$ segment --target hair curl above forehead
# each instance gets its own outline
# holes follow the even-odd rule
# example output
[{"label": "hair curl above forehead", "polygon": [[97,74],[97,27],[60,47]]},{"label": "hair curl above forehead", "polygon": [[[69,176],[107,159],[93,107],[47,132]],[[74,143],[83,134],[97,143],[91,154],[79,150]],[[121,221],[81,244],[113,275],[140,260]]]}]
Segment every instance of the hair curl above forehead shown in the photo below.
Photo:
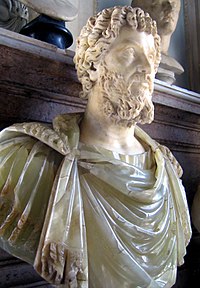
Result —
[{"label": "hair curl above forehead", "polygon": [[103,54],[107,51],[111,43],[116,39],[119,34],[121,27],[128,25],[134,29],[141,32],[145,32],[152,35],[154,38],[154,42],[156,51],[155,72],[160,62],[160,38],[157,33],[156,22],[152,20],[148,13],[146,13],[139,8],[134,8],[130,6],[115,6],[101,11],[95,16],[89,18],[86,25],[82,29],[76,43],[76,50],[74,60],[76,66],[78,78],[82,84],[83,90],[79,97],[86,98],[91,89],[95,83],[95,82],[91,80],[89,75],[88,70],[95,70],[95,64],[98,64],[102,58]]}]

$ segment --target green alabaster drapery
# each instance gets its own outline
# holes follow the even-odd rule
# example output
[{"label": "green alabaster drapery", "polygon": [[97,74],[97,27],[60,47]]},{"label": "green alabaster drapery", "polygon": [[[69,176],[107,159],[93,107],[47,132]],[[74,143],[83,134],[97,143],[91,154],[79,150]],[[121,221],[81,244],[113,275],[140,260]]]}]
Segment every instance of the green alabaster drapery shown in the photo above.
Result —
[{"label": "green alabaster drapery", "polygon": [[162,153],[157,143],[137,126],[135,131],[136,136],[147,148],[146,152],[139,155],[124,155],[98,147],[85,145],[79,142],[79,123],[80,115],[59,115],[53,122],[53,127],[38,123],[25,123],[14,125],[2,131],[0,137],[0,246],[10,253],[32,264],[40,275],[52,283],[66,287],[93,287],[97,288],[106,287],[110,288],[133,287],[171,287],[175,281],[177,266],[183,264],[183,258],[186,252],[186,248],[191,236],[190,222],[184,188],[171,163]]}]

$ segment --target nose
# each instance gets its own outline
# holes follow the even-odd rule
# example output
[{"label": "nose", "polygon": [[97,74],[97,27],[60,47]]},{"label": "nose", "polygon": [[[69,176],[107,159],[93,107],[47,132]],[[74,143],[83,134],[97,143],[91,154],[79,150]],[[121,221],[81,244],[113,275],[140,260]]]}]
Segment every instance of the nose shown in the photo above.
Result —
[{"label": "nose", "polygon": [[148,71],[147,72],[148,68],[147,67],[142,65],[138,65],[137,68],[137,72],[142,73],[147,73]]},{"label": "nose", "polygon": [[152,70],[152,65],[148,59],[148,58],[143,55],[143,58],[142,56],[140,60],[140,64],[138,64],[136,68],[137,68],[137,72],[140,73],[142,73],[151,74]]}]

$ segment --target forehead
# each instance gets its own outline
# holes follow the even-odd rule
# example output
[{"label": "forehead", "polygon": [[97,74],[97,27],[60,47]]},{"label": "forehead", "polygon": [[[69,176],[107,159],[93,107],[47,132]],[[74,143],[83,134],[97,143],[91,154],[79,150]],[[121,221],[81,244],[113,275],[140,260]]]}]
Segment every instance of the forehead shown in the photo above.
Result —
[{"label": "forehead", "polygon": [[137,46],[139,49],[140,47],[143,48],[145,50],[155,50],[155,47],[154,38],[152,34],[148,34],[145,32],[141,32],[133,29],[133,28],[129,26],[125,26],[121,28],[118,36],[113,42],[110,47],[111,49],[115,49],[119,47],[132,46]]}]

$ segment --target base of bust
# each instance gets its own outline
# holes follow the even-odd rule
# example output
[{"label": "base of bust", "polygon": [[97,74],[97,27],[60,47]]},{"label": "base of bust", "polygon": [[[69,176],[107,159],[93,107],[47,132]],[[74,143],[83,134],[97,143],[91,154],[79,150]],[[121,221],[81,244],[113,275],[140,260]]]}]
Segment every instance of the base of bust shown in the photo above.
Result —
[{"label": "base of bust", "polygon": [[158,79],[167,83],[171,85],[172,84],[176,81],[175,74],[181,75],[184,71],[183,67],[173,58],[168,55],[162,53],[160,65],[159,66],[158,71],[156,75],[156,79]]},{"label": "base of bust", "polygon": [[63,21],[57,20],[45,15],[42,14],[36,18],[23,27],[19,34],[21,34],[34,38],[47,43],[52,44],[56,46],[61,49],[66,49],[71,46],[73,42],[73,38],[71,33],[70,32],[65,26],[65,22]]}]

